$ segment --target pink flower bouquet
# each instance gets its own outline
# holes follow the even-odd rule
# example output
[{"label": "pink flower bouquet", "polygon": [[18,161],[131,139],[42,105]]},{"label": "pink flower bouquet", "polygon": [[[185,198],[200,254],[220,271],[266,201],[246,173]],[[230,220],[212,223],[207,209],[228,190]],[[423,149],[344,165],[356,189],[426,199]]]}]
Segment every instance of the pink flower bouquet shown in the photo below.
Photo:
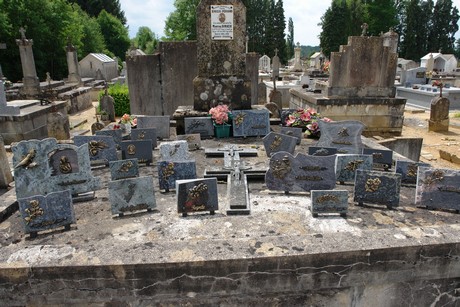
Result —
[{"label": "pink flower bouquet", "polygon": [[311,107],[306,109],[298,109],[290,114],[287,118],[285,125],[292,127],[298,127],[304,129],[307,136],[318,137],[320,136],[320,132],[319,128],[318,121],[321,120],[328,122],[332,121],[329,118],[323,117],[313,109]]},{"label": "pink flower bouquet", "polygon": [[214,124],[218,125],[222,125],[227,123],[229,120],[229,109],[227,105],[219,105],[215,107],[214,107],[209,110],[209,114],[210,114],[212,119],[213,119]]}]

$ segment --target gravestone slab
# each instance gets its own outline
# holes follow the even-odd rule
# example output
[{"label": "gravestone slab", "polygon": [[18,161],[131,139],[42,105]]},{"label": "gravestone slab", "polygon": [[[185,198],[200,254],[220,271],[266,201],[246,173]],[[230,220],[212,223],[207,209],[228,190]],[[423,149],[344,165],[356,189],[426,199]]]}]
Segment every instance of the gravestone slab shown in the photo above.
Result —
[{"label": "gravestone slab", "polygon": [[18,199],[19,207],[26,233],[30,233],[32,237],[36,237],[38,231],[42,231],[49,230],[64,226],[66,230],[70,230],[70,225],[76,223],[75,215],[73,206],[72,197],[70,191],[66,190],[67,191],[62,191],[50,193],[46,196],[38,195]]},{"label": "gravestone slab", "polygon": [[251,211],[250,210],[250,205],[248,188],[247,177],[243,172],[236,171],[238,172],[233,171],[232,173],[228,175],[227,182],[227,192],[228,206],[227,215],[249,215]]},{"label": "gravestone slab", "polygon": [[107,129],[107,126],[106,128],[98,131],[95,131],[95,135],[108,136],[114,137],[113,138],[115,143],[117,144],[118,148],[120,148],[121,144],[121,143],[123,140],[122,130],[120,129]]},{"label": "gravestone slab", "polygon": [[363,148],[363,154],[366,155],[371,155],[373,159],[373,167],[379,169],[383,169],[387,171],[392,168],[393,160],[393,151],[391,150],[383,150],[367,148]]},{"label": "gravestone slab", "polygon": [[128,160],[124,160],[110,161],[109,166],[111,174],[111,180],[116,180],[130,178],[138,177],[139,175],[139,171],[138,160],[136,159],[126,159]]},{"label": "gravestone slab", "polygon": [[155,128],[157,133],[157,137],[161,139],[169,139],[170,137],[170,117],[168,116],[138,116],[137,119],[137,128]]},{"label": "gravestone slab", "polygon": [[270,131],[270,127],[269,110],[236,110],[232,112],[233,118],[232,122],[233,128],[233,136],[236,137],[263,136],[267,135]]},{"label": "gravestone slab", "polygon": [[141,210],[145,210],[150,211],[156,207],[156,202],[153,181],[153,177],[149,176],[144,177],[130,178],[113,181],[108,182],[109,200],[111,204],[111,210],[112,214],[122,216],[126,213],[130,213]]},{"label": "gravestone slab", "polygon": [[98,131],[99,131],[105,128],[105,127],[104,123],[97,121],[97,122],[92,124],[91,127],[91,131],[92,135],[95,135],[97,130]]},{"label": "gravestone slab", "polygon": [[269,190],[282,191],[288,192],[295,191],[328,190],[334,189],[336,182],[336,178],[334,166],[335,162],[335,156],[318,157],[316,156],[309,156],[302,154],[297,154],[295,157],[288,153],[284,152],[277,152],[270,158],[269,169],[266,174],[265,178],[265,182]]},{"label": "gravestone slab", "polygon": [[197,150],[201,148],[201,135],[199,134],[186,134],[184,135],[178,135],[177,138],[178,141],[183,141],[183,140],[187,141],[189,151],[193,151]]},{"label": "gravestone slab", "polygon": [[348,191],[344,190],[311,190],[311,212],[313,217],[318,217],[319,214],[332,213],[339,213],[341,217],[345,217],[348,211]]},{"label": "gravestone slab", "polygon": [[153,159],[152,147],[151,140],[142,140],[134,141],[124,141],[121,143],[122,159],[125,160],[130,159],[134,159],[134,158],[138,159],[138,163],[146,163],[147,167],[152,163]]},{"label": "gravestone slab", "polygon": [[287,152],[294,155],[295,148],[297,143],[297,138],[292,136],[271,132],[263,138],[263,142],[267,157],[269,157],[273,154],[279,152]]},{"label": "gravestone slab", "polygon": [[402,178],[401,180],[402,184],[416,184],[417,182],[418,167],[431,167],[429,164],[420,162],[407,161],[397,160],[396,163],[396,173],[401,174]]},{"label": "gravestone slab", "polygon": [[437,169],[433,168],[419,167],[417,180],[415,204],[418,206],[424,206],[428,209],[451,209],[456,210],[458,214],[460,211],[460,171],[451,169]]},{"label": "gravestone slab", "polygon": [[337,155],[335,167],[336,171],[336,180],[342,184],[346,182],[354,182],[355,180],[356,170],[361,169],[359,170],[364,170],[368,171],[372,170],[373,164],[373,159],[371,155],[339,154]]},{"label": "gravestone slab", "polygon": [[310,146],[308,149],[308,154],[314,156],[328,156],[337,154],[337,148],[333,147],[324,147]]},{"label": "gravestone slab", "polygon": [[450,102],[448,98],[444,97],[434,97],[431,103],[431,108],[429,124],[428,130],[436,132],[445,132],[449,130],[449,112]]},{"label": "gravestone slab", "polygon": [[0,114],[3,115],[19,115],[20,113],[20,107],[16,106],[8,106],[7,103],[5,91],[4,87],[3,80],[0,79]]},{"label": "gravestone slab", "polygon": [[339,153],[350,154],[361,154],[363,146],[361,139],[361,133],[365,127],[360,121],[346,121],[330,122],[318,121],[321,133],[320,138],[316,146],[327,147],[333,147],[337,148]]},{"label": "gravestone slab", "polygon": [[232,153],[238,151],[238,152],[241,157],[253,157],[258,155],[258,150],[253,148],[241,148],[236,145],[232,144],[233,145],[226,146],[222,148],[207,148],[205,149],[205,153],[206,157],[223,157],[225,152],[229,152]]},{"label": "gravestone slab", "polygon": [[114,106],[115,102],[113,97],[107,94],[106,94],[102,96],[100,100],[100,110],[101,112],[105,112],[108,116],[108,118],[111,122],[115,122],[115,110]]},{"label": "gravestone slab", "polygon": [[151,140],[152,144],[152,149],[156,148],[157,144],[157,138],[156,129],[154,128],[137,128],[131,130],[131,140]]},{"label": "gravestone slab", "polygon": [[377,171],[367,171],[358,169],[356,172],[354,195],[354,201],[361,205],[366,202],[369,203],[385,205],[390,209],[399,205],[400,196],[401,176],[400,174]]},{"label": "gravestone slab", "polygon": [[185,117],[184,119],[185,131],[186,134],[200,134],[202,138],[206,138],[213,137],[214,135],[214,128],[211,117]]},{"label": "gravestone slab", "polygon": [[66,140],[70,139],[70,127],[69,118],[67,115],[60,112],[53,112],[48,114],[47,119],[48,137],[53,138],[60,140]]},{"label": "gravestone slab", "polygon": [[159,185],[161,190],[165,190],[167,192],[171,189],[175,188],[177,180],[196,179],[196,165],[195,161],[183,161],[179,162],[163,161],[158,162]]},{"label": "gravestone slab", "polygon": [[117,156],[116,147],[113,137],[97,135],[93,136],[83,136],[74,136],[73,140],[76,146],[80,146],[84,144],[88,144],[88,150],[90,161],[105,161],[107,166],[110,161],[114,161],[118,160]]},{"label": "gravestone slab", "polygon": [[7,188],[12,181],[13,183],[13,178],[11,172],[10,166],[2,135],[0,133],[0,188]]},{"label": "gravestone slab", "polygon": [[176,180],[176,194],[178,210],[178,213],[182,213],[183,216],[187,216],[188,213],[208,211],[213,215],[218,208],[218,203],[217,178],[207,178],[205,179],[183,180]]},{"label": "gravestone slab", "polygon": [[159,148],[160,154],[160,160],[165,161],[170,161],[174,162],[190,160],[190,154],[188,151],[188,145],[187,141],[174,141],[170,142],[165,142],[160,144]]},{"label": "gravestone slab", "polygon": [[280,129],[280,133],[283,134],[290,136],[296,137],[297,139],[297,144],[298,146],[301,142],[302,136],[302,128],[292,127],[286,127],[282,126]]}]

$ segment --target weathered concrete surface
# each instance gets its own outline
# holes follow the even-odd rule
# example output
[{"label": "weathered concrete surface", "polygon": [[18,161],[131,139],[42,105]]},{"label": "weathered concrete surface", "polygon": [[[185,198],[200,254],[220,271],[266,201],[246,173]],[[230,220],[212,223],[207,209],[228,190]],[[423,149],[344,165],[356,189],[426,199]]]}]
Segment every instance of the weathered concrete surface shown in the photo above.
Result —
[{"label": "weathered concrete surface", "polygon": [[[285,194],[268,191],[263,182],[249,182],[251,216],[226,216],[226,184],[219,184],[219,210],[216,215],[198,214],[183,218],[177,212],[174,192],[164,193],[156,192],[157,210],[152,213],[139,213],[121,218],[111,216],[107,193],[108,169],[95,169],[94,174],[103,178],[103,189],[96,192],[96,200],[75,204],[77,223],[68,232],[58,231],[40,233],[35,240],[25,237],[18,212],[0,224],[0,306],[63,304],[135,306],[186,304],[212,306],[244,305],[261,306],[267,305],[358,306],[420,306],[439,305],[454,306],[459,303],[460,267],[460,215],[450,211],[430,211],[414,207],[415,187],[403,186],[400,207],[389,211],[383,206],[356,206],[351,202],[353,185],[336,186],[350,192],[348,217],[330,216],[314,219],[309,211],[310,199],[309,193]],[[202,145],[207,148],[223,146],[229,141],[259,149],[259,157],[241,159],[258,168],[267,164],[260,138],[249,138],[223,141],[203,140]],[[223,158],[204,158],[203,150],[194,151],[199,178],[206,168],[223,166]],[[153,166],[140,168],[141,176],[154,175],[155,188],[158,192],[157,168]],[[296,151],[304,153],[311,140],[303,139]],[[154,160],[158,160],[159,152],[154,150]]]}]

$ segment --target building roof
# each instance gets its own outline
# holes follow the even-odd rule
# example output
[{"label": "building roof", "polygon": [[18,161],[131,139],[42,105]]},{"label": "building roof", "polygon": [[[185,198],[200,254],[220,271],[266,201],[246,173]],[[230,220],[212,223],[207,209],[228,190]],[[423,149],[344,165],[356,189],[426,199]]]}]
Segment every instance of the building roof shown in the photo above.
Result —
[{"label": "building roof", "polygon": [[98,60],[105,63],[114,62],[114,60],[108,56],[104,54],[100,53],[90,53],[90,55],[94,57]]},{"label": "building roof", "polygon": [[310,59],[314,59],[322,55],[322,53],[320,52],[315,52],[310,58]]}]

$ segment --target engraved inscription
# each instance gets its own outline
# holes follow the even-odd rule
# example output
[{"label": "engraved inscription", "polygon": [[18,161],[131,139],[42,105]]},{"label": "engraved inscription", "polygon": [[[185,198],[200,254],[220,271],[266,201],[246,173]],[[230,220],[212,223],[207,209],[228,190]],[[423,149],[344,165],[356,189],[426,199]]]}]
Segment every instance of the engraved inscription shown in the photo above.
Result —
[{"label": "engraved inscription", "polygon": [[265,129],[266,127],[266,125],[255,125],[250,128],[254,129]]},{"label": "engraved inscription", "polygon": [[373,179],[369,179],[366,181],[365,188],[366,192],[370,192],[373,193],[379,190],[379,188],[381,184],[381,180],[379,178],[375,178]]},{"label": "engraved inscription", "polygon": [[381,153],[373,153],[372,155],[374,159],[383,159],[383,154]]},{"label": "engraved inscription", "polygon": [[339,199],[337,196],[329,194],[325,194],[317,198],[317,201],[318,203],[331,202],[339,203],[340,200]]},{"label": "engraved inscription", "polygon": [[320,181],[324,180],[323,177],[317,176],[296,176],[295,178],[296,180],[313,181]]},{"label": "engraved inscription", "polygon": [[438,187],[438,190],[443,192],[447,192],[460,193],[460,189],[455,187],[449,186],[444,186],[442,187]]},{"label": "engraved inscription", "polygon": [[303,167],[298,167],[301,169],[305,171],[323,171],[328,170],[328,168],[319,166],[301,166]]},{"label": "engraved inscription", "polygon": [[352,143],[348,141],[332,141],[333,144],[344,145],[352,145]]}]

